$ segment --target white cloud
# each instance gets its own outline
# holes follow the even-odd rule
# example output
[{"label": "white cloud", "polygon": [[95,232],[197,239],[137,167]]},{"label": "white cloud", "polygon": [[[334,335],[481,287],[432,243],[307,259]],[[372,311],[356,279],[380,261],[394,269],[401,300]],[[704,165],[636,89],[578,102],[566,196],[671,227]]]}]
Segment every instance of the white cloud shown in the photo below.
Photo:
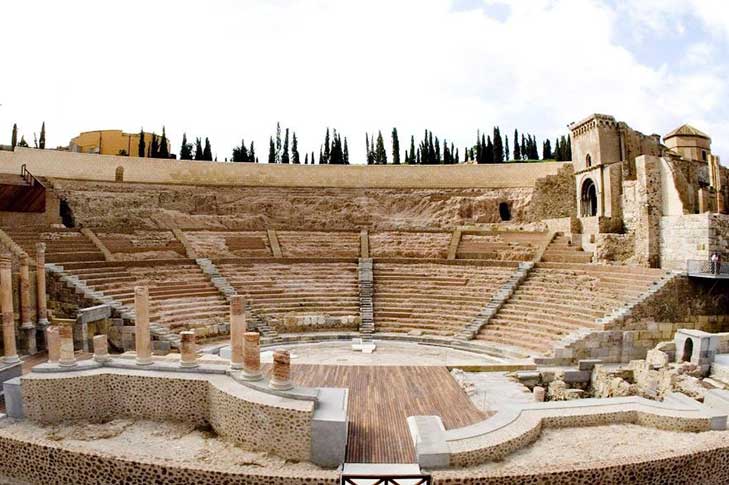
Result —
[{"label": "white cloud", "polygon": [[[302,151],[318,151],[326,126],[335,127],[348,137],[353,160],[362,160],[365,131],[382,130],[385,136],[397,125],[403,145],[427,128],[461,147],[473,141],[476,130],[499,124],[509,135],[517,128],[552,138],[566,132],[565,125],[594,112],[609,112],[646,132],[664,132],[689,119],[705,119],[722,132],[713,134],[716,146],[729,151],[727,126],[714,120],[727,91],[719,70],[702,68],[703,58],[688,72],[642,66],[628,50],[613,43],[615,27],[627,14],[641,20],[647,29],[675,28],[679,20],[666,8],[651,17],[650,0],[645,8],[613,8],[598,0],[568,0],[498,1],[510,7],[508,16],[496,20],[479,9],[454,11],[447,0],[412,1],[294,0],[232,2],[126,2],[114,10],[105,3],[85,1],[59,2],[35,0],[4,5],[4,14],[13,19],[0,30],[0,42],[16,52],[0,77],[0,142],[5,142],[15,120],[30,140],[43,119],[47,122],[50,146],[64,144],[79,131],[104,128],[159,129],[165,124],[176,151],[184,130],[190,136],[209,136],[221,161],[241,138],[255,140],[260,159],[266,159],[268,138],[278,120],[297,131]],[[725,6],[694,0],[709,26],[718,25],[712,9],[726,10]],[[678,9],[681,1],[665,0]]]}]

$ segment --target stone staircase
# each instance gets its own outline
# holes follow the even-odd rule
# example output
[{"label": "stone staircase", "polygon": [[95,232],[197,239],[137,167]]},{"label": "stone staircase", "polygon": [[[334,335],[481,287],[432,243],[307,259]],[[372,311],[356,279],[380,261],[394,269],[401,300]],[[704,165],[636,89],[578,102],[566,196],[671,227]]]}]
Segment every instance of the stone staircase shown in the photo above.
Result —
[{"label": "stone staircase", "polygon": [[548,246],[542,255],[541,260],[543,262],[585,263],[592,263],[592,253],[584,251],[579,245],[572,243],[569,238],[562,233],[557,233]]},{"label": "stone staircase", "polygon": [[512,295],[516,289],[527,277],[534,264],[530,262],[520,263],[518,268],[513,274],[495,294],[493,294],[489,302],[481,311],[475,319],[465,327],[461,332],[456,335],[456,340],[473,340],[482,328],[488,324],[491,319]]},{"label": "stone staircase", "polygon": [[203,272],[203,273],[207,275],[212,283],[220,292],[225,298],[228,303],[230,301],[231,296],[236,295],[236,290],[229,283],[227,279],[220,274],[215,264],[209,258],[196,258],[195,261]]},{"label": "stone staircase", "polygon": [[375,332],[374,319],[374,313],[373,298],[374,294],[373,277],[373,260],[370,258],[360,258],[358,265],[358,275],[360,295],[360,314],[361,320],[359,330],[362,335],[370,335]]},{"label": "stone staircase", "polygon": [[88,261],[105,261],[104,255],[86,236],[76,229],[41,227],[26,227],[22,228],[13,228],[5,229],[5,233],[21,248],[31,257],[35,259],[36,244],[43,241],[46,245],[46,262],[53,263]]}]

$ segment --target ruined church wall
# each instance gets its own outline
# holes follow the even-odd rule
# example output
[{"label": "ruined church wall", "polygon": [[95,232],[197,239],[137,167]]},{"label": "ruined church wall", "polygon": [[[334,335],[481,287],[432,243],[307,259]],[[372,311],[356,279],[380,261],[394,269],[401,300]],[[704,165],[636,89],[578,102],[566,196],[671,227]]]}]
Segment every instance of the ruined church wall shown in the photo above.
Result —
[{"label": "ruined church wall", "polygon": [[715,251],[719,251],[723,257],[723,261],[729,261],[729,215],[708,213],[701,214],[690,214],[678,216],[669,216],[661,218],[661,267],[671,269],[685,271],[687,259],[708,261],[711,254]]},{"label": "ruined church wall", "polygon": [[169,160],[87,154],[61,151],[17,148],[15,152],[0,151],[0,171],[7,173],[20,173],[21,164],[25,164],[30,172],[37,176],[84,180],[115,181],[117,167],[123,168],[124,181],[146,183],[235,186],[298,187],[389,188],[497,188],[533,187],[538,179],[556,174],[567,162],[448,165],[316,165],[225,163]]}]

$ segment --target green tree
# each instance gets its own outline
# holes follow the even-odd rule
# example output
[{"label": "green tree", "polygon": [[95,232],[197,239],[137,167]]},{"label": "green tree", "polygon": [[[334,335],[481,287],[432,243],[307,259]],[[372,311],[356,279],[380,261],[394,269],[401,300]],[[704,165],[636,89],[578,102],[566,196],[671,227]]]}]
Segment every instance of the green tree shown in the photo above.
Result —
[{"label": "green tree", "polygon": [[205,139],[205,143],[203,151],[203,159],[207,161],[213,161],[212,151],[211,149],[211,145],[208,138],[206,137]]},{"label": "green tree", "polygon": [[166,136],[166,131],[164,125],[160,141],[158,154],[159,158],[169,159],[168,140]]},{"label": "green tree", "polygon": [[17,146],[22,147],[29,147],[29,146],[24,137],[24,135],[21,135],[21,137],[20,141]]},{"label": "green tree", "polygon": [[392,131],[392,148],[393,164],[400,164],[400,148],[398,134],[397,129],[395,126]]},{"label": "green tree", "polygon": [[508,135],[505,135],[505,147],[504,151],[505,157],[505,161],[507,161],[510,159],[511,153],[510,154],[509,140]]},{"label": "green tree", "polygon": [[43,122],[42,125],[38,146],[38,148],[43,149],[45,149],[46,141],[46,135],[45,122]]},{"label": "green tree", "polygon": [[14,123],[13,125],[11,139],[11,146],[13,150],[17,145],[17,124]]},{"label": "green tree", "polygon": [[521,148],[519,142],[519,137],[518,132],[515,128],[514,135],[514,160],[517,161],[521,160]]},{"label": "green tree", "polygon": [[155,133],[153,131],[152,134],[152,139],[151,141],[149,157],[152,158],[158,158],[159,156],[159,146],[158,139]]},{"label": "green tree", "polygon": [[285,164],[289,164],[290,160],[289,151],[289,129],[287,128],[285,132],[285,137],[282,150],[283,150],[281,156],[281,163]]},{"label": "green tree", "polygon": [[409,158],[409,162],[407,163],[414,164],[416,163],[415,145],[414,138],[412,134],[411,137],[410,149]]},{"label": "green tree", "polygon": [[202,143],[200,138],[196,138],[195,145],[195,159],[196,161],[200,161],[204,160],[204,155],[203,150]]},{"label": "green tree", "polygon": [[545,160],[548,160],[553,158],[551,143],[549,139],[546,139],[543,144],[543,151],[542,149],[543,154],[542,158]]},{"label": "green tree", "polygon": [[381,131],[378,131],[378,134],[375,151],[375,163],[380,164],[387,164],[387,156]]},{"label": "green tree", "polygon": [[193,160],[192,144],[188,143],[186,136],[186,133],[183,133],[183,137],[182,142],[180,149],[180,160]]},{"label": "green tree", "polygon": [[145,135],[142,127],[140,130],[138,148],[138,157],[145,157],[146,155],[146,150]]},{"label": "green tree", "polygon": [[248,155],[249,159],[248,158],[248,163],[258,163],[258,160],[255,154],[255,150],[254,143],[252,140],[248,151]]},{"label": "green tree", "polygon": [[343,163],[349,165],[350,161],[349,160],[349,153],[347,139],[345,136],[344,140],[343,157]]},{"label": "green tree", "polygon": [[503,143],[499,127],[494,127],[493,134],[493,163],[503,163],[504,159],[504,150]]},{"label": "green tree", "polygon": [[298,143],[297,138],[295,132],[293,132],[292,141],[292,163],[295,164],[300,164],[300,157],[298,149]]},{"label": "green tree", "polygon": [[319,164],[329,164],[331,156],[331,148],[330,131],[327,127],[323,148],[323,153],[320,157]]},{"label": "green tree", "polygon": [[282,147],[281,132],[280,122],[277,122],[276,134],[275,157],[275,163],[281,163],[281,151]]},{"label": "green tree", "polygon": [[276,162],[276,154],[275,145],[273,139],[273,137],[270,137],[269,149],[268,162],[270,164],[275,164]]}]

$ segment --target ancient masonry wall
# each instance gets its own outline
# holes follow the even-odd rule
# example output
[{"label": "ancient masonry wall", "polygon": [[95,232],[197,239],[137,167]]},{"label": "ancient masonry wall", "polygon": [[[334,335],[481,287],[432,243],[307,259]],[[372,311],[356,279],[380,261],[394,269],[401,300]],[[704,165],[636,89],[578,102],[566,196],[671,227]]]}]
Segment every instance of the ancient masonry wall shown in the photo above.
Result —
[{"label": "ancient masonry wall", "polygon": [[8,173],[20,173],[20,166],[25,163],[29,171],[37,176],[87,180],[115,181],[118,167],[122,169],[124,181],[166,184],[221,185],[287,187],[407,188],[483,188],[533,187],[538,179],[554,174],[570,163],[560,162],[433,166],[389,165],[376,166],[358,165],[341,166],[337,165],[282,165],[204,162],[195,162],[87,154],[50,150],[39,150],[27,148],[16,148],[15,152],[0,152],[0,171]]},{"label": "ancient masonry wall", "polygon": [[556,219],[560,218],[573,217],[577,215],[576,196],[576,189],[574,181],[574,173],[572,165],[570,164],[561,168],[556,174],[547,176],[541,179],[536,180],[534,187],[534,192],[531,203],[531,220],[538,221],[546,219]]},{"label": "ancient masonry wall", "polygon": [[311,458],[311,426],[314,408],[314,401],[299,401],[268,395],[235,383],[229,376],[181,374],[172,376],[159,372],[110,370],[72,372],[64,375],[28,374],[21,379],[25,415],[32,420],[46,425],[72,420],[104,421],[116,417],[123,417],[143,419],[184,421],[202,425],[208,423],[219,433],[248,449],[270,452],[283,458],[308,462]]},{"label": "ancient masonry wall", "polygon": [[714,251],[719,251],[723,256],[725,261],[729,261],[729,216],[721,214],[704,213],[675,216],[667,216],[661,218],[661,266],[665,268],[686,271],[686,259],[707,260]]}]

